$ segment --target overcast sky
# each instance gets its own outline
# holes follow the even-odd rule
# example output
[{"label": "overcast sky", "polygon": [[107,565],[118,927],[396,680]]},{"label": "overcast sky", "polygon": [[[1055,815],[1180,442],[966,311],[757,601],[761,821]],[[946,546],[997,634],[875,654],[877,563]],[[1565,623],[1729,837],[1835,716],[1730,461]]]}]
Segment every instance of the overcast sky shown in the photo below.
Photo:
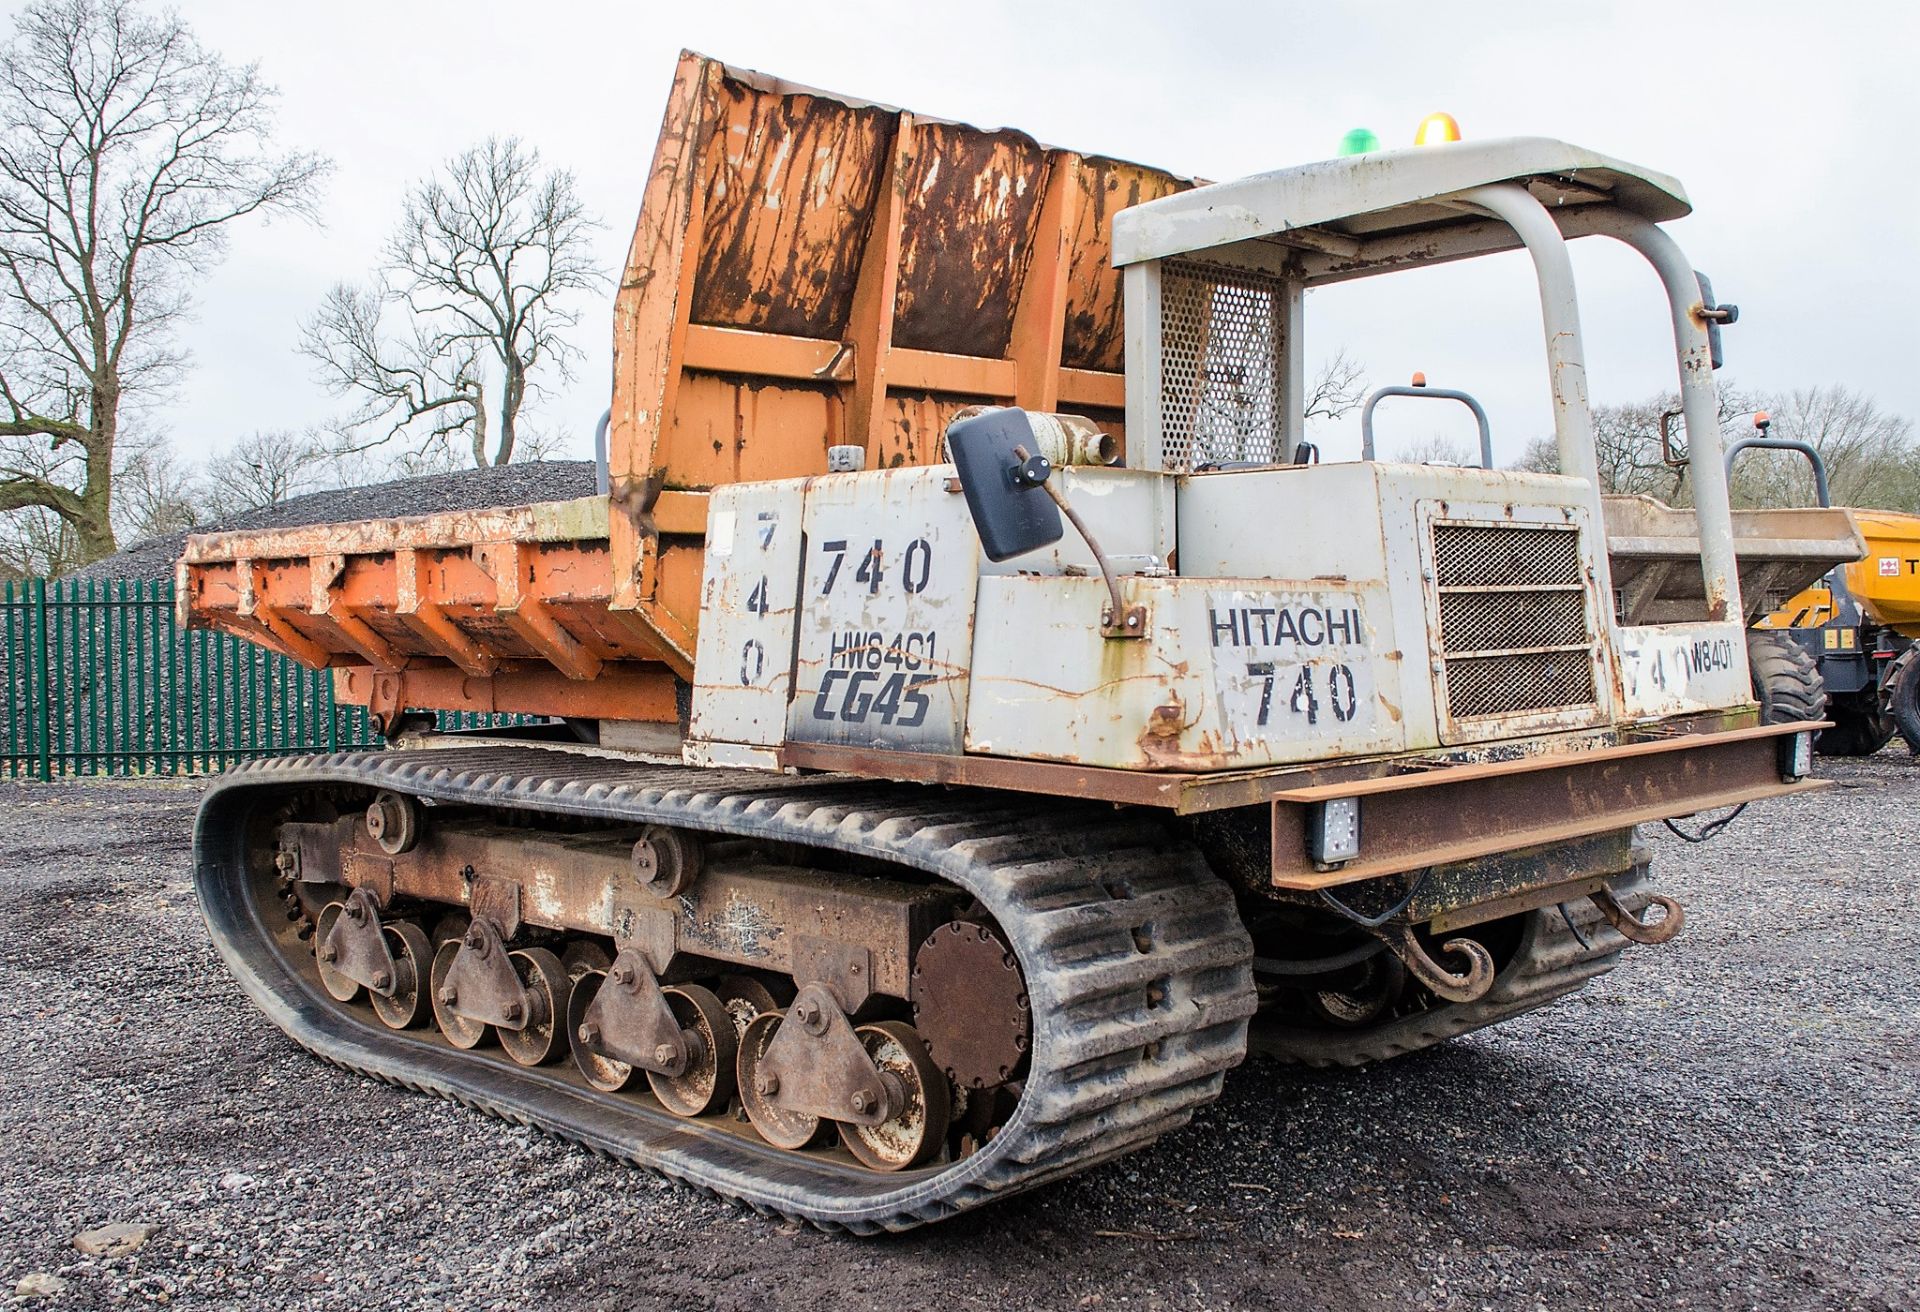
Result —
[{"label": "overcast sky", "polygon": [[[1670,230],[1743,318],[1728,334],[1729,376],[1752,389],[1848,384],[1913,419],[1920,329],[1920,188],[1913,163],[1920,120],[1920,21],[1915,4],[1881,0],[1822,6],[1799,3],[1247,3],[815,3],[349,0],[287,5],[248,0],[186,0],[181,9],[201,39],[233,61],[257,60],[281,92],[281,139],[335,160],[318,229],[290,221],[236,231],[228,261],[198,289],[190,376],[157,417],[180,446],[200,456],[260,429],[298,428],[340,412],[293,349],[299,325],[334,281],[366,276],[409,185],[448,156],[492,134],[516,134],[577,175],[586,204],[605,221],[599,259],[616,270],[632,230],[677,51],[683,46],[806,84],[984,126],[1016,126],[1046,142],[1220,180],[1329,156],[1346,129],[1367,125],[1388,145],[1408,144],[1422,115],[1446,108],[1470,136],[1553,135],[1677,176],[1697,211]],[[1417,370],[1485,400],[1503,461],[1550,427],[1537,304],[1525,256],[1508,255],[1324,290],[1309,297],[1310,360],[1344,346],[1377,386]],[[1653,275],[1625,248],[1593,239],[1575,245],[1595,400],[1634,400],[1674,385],[1673,342]],[[542,402],[534,422],[566,432],[582,455],[606,400],[611,301],[584,308],[577,339],[587,358],[576,385]],[[1456,420],[1382,411],[1382,452]],[[1355,429],[1328,432],[1329,456],[1357,453]]]}]

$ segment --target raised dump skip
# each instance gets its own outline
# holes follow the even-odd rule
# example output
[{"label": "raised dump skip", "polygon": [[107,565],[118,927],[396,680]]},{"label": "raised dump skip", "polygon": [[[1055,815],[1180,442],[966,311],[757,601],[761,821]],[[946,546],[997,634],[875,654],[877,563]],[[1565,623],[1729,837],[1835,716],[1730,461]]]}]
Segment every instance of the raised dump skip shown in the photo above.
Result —
[{"label": "raised dump skip", "polygon": [[[1698,527],[1692,510],[1674,508],[1647,496],[1604,498],[1612,572],[1622,619],[1629,624],[1677,622],[1700,614],[1704,606]],[[1733,521],[1746,623],[1751,624],[1838,565],[1858,560],[1867,546],[1849,510],[1807,507],[1735,511]]]},{"label": "raised dump skip", "polygon": [[1114,211],[1192,185],[1163,171],[1044,146],[1016,130],[987,131],[804,89],[690,53],[681,56],[616,303],[610,514],[577,502],[524,514],[447,515],[405,526],[353,525],[193,540],[182,565],[187,622],[235,631],[310,664],[342,667],[352,700],[636,719],[673,718],[672,677],[692,674],[708,490],[732,482],[825,473],[829,446],[861,446],[868,468],[939,462],[944,427],[961,408],[986,402],[1086,414],[1115,436],[1123,434],[1122,308],[1109,242]]},{"label": "raised dump skip", "polygon": [[[680,63],[616,309],[616,382],[611,434],[616,602],[668,633],[691,632],[696,618],[677,582],[699,577],[701,541],[678,533],[657,512],[712,486],[825,472],[828,446],[862,446],[868,469],[939,462],[944,427],[966,405],[1012,402],[1033,410],[1071,409],[1119,432],[1124,406],[1121,294],[1109,244],[1114,211],[1189,186],[1166,172],[1045,147],[1017,131],[988,132],[809,91],[688,55]],[[700,516],[674,514],[680,528]]]}]

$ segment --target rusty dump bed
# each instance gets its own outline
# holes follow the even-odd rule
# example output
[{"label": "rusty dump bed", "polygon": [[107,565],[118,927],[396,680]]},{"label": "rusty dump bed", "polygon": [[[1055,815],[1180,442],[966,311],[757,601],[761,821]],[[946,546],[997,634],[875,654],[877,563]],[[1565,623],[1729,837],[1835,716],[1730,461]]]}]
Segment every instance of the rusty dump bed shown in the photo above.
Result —
[{"label": "rusty dump bed", "polygon": [[[1698,524],[1692,509],[1676,509],[1645,495],[1605,497],[1604,507],[1613,580],[1621,598],[1622,620],[1630,625],[1677,622],[1700,613],[1705,603]],[[1834,508],[1739,509],[1733,513],[1735,552],[1748,625],[1840,565],[1859,560],[1868,545],[1850,511]]]},{"label": "rusty dump bed", "polygon": [[1120,284],[1109,256],[1113,212],[1193,185],[1162,170],[1046,147],[1018,131],[978,129],[800,88],[689,53],[680,58],[616,304],[610,450],[612,505],[596,500],[441,516],[191,538],[180,570],[184,622],[232,631],[313,666],[338,669],[350,701],[637,720],[673,720],[673,677],[692,675],[708,490],[727,483],[825,473],[829,445],[864,446],[867,469],[939,462],[945,426],[961,408],[988,402],[1084,414],[1118,437],[1124,425]]}]

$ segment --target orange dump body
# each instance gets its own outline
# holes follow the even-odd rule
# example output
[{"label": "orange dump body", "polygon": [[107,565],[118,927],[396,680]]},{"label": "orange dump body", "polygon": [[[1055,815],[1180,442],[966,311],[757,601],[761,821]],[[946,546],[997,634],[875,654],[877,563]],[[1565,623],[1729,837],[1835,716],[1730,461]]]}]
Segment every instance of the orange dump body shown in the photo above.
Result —
[{"label": "orange dump body", "polygon": [[688,53],[680,58],[614,312],[615,381],[609,437],[612,496],[541,506],[192,538],[180,566],[185,622],[230,630],[316,667],[336,667],[343,696],[388,715],[405,706],[658,721],[675,719],[674,678],[689,678],[697,632],[707,490],[727,483],[826,473],[829,446],[863,446],[867,469],[939,462],[944,428],[958,410],[984,402],[1082,414],[1124,437],[1121,285],[1110,260],[1111,218],[1119,209],[1193,185],[1161,170],[1045,147],[1015,130],[985,131],[800,88]]},{"label": "orange dump body", "polygon": [[[1846,587],[1865,610],[1867,618],[1908,638],[1920,639],[1920,516],[1885,510],[1852,510],[1866,543],[1865,555],[1844,566]],[[1789,628],[1827,625],[1834,617],[1833,591],[1825,578],[1793,596],[1760,623],[1763,628]]]}]

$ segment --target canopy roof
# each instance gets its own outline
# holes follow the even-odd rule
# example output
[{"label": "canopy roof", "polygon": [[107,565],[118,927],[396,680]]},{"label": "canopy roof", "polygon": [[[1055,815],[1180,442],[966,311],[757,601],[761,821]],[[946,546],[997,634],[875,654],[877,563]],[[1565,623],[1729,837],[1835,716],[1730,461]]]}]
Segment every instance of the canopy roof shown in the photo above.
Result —
[{"label": "canopy roof", "polygon": [[1241,265],[1321,283],[1381,271],[1387,267],[1454,259],[1519,245],[1509,227],[1449,197],[1489,183],[1521,182],[1551,210],[1569,237],[1585,233],[1581,212],[1626,210],[1660,223],[1691,212],[1682,186],[1673,178],[1564,142],[1543,138],[1508,138],[1369,153],[1294,167],[1168,195],[1119,212],[1114,219],[1113,259],[1117,266],[1176,256]]}]

